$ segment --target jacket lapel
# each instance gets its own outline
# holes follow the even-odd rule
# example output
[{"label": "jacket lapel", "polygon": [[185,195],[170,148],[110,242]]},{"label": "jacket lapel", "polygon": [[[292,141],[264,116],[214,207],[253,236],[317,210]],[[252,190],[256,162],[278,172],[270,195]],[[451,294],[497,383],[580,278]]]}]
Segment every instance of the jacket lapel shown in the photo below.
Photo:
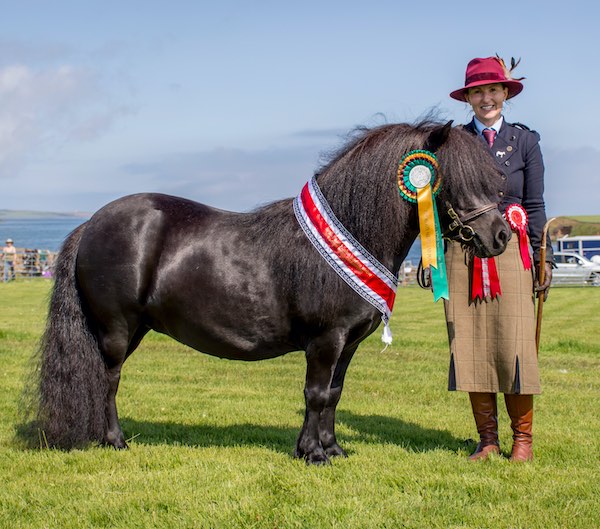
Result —
[{"label": "jacket lapel", "polygon": [[[506,124],[506,120],[504,120],[500,129],[497,135],[493,146],[489,149],[499,165],[504,166],[506,161],[507,161],[515,154],[518,149],[516,136]],[[485,139],[478,134],[473,120],[464,126],[464,129],[473,134],[478,136],[484,143],[487,146]]]},{"label": "jacket lapel", "polygon": [[511,158],[517,151],[517,140],[515,135],[512,135],[511,129],[506,124],[505,120],[504,120],[491,149],[491,151],[498,163],[503,164]]}]

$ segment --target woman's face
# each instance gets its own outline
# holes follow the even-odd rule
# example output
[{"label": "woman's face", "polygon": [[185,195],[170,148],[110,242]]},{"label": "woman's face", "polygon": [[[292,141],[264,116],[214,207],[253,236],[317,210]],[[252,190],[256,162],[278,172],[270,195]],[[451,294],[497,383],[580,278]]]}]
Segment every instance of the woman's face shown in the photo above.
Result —
[{"label": "woman's face", "polygon": [[467,102],[472,106],[475,115],[480,122],[487,126],[491,126],[499,119],[502,112],[504,102],[507,98],[509,89],[500,83],[493,83],[471,88],[467,91],[466,98]]}]

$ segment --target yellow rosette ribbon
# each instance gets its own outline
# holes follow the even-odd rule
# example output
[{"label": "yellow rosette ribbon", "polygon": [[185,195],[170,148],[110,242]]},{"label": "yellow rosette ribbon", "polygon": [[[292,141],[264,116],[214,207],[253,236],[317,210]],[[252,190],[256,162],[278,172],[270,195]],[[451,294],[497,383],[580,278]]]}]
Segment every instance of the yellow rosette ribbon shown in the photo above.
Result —
[{"label": "yellow rosette ribbon", "polygon": [[433,153],[423,150],[415,150],[408,153],[403,157],[398,170],[398,185],[401,196],[406,200],[413,203],[417,202],[422,252],[423,269],[429,267],[431,275],[431,280],[435,301],[449,298],[442,235],[434,197],[440,189],[441,179],[436,177],[436,171],[439,172],[439,167],[437,159]]}]

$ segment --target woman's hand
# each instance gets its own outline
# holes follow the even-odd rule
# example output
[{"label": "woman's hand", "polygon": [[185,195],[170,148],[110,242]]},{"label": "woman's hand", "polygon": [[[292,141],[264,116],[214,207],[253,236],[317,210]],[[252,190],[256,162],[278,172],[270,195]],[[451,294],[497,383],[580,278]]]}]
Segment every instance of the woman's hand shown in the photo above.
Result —
[{"label": "woman's hand", "polygon": [[552,279],[552,262],[544,262],[544,279],[543,283],[539,284],[540,270],[540,263],[536,263],[536,275],[534,283],[534,290],[538,298],[544,295],[544,302],[547,299]]}]

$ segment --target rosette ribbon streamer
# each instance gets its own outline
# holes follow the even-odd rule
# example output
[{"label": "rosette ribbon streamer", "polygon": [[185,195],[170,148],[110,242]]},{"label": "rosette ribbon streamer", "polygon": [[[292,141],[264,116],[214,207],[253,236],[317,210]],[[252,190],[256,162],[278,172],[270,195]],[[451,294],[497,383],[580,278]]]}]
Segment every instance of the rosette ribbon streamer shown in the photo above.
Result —
[{"label": "rosette ribbon streamer", "polygon": [[524,208],[519,204],[515,203],[508,206],[505,211],[505,216],[513,231],[517,233],[519,240],[520,254],[525,270],[531,270],[531,261],[529,251],[529,243],[527,235],[528,216]]},{"label": "rosette ribbon streamer", "polygon": [[[473,266],[471,288],[471,298],[474,302],[479,298],[482,302],[489,296],[492,300],[502,294],[501,289],[500,282],[494,258],[483,258],[473,257]],[[529,243],[527,235],[527,228],[528,220],[527,213],[521,205],[516,203],[508,206],[505,211],[505,216],[512,230],[517,233],[519,240],[519,244],[521,259],[525,270],[531,270],[531,261],[529,253]]]},{"label": "rosette ribbon streamer", "polygon": [[364,299],[379,311],[384,325],[382,341],[388,345],[392,342],[392,338],[389,323],[395,299],[398,282],[397,277],[365,249],[352,235],[337,218],[322,193],[314,176],[303,188],[301,192],[295,199],[293,204],[295,216],[306,236],[325,260],[342,279]]},{"label": "rosette ribbon streamer", "polygon": [[422,251],[423,268],[430,267],[431,281],[435,302],[441,298],[448,299],[449,297],[442,235],[435,201],[435,197],[439,191],[441,184],[441,178],[435,173],[439,173],[439,166],[435,154],[425,150],[413,150],[406,154],[402,159],[399,166],[397,176],[399,192],[402,197],[409,202],[417,204]]},{"label": "rosette ribbon streamer", "polygon": [[473,302],[478,299],[483,302],[487,298],[495,299],[502,294],[500,282],[494,257],[488,258],[480,258],[474,255],[473,260],[473,264],[471,284],[471,298]]}]

